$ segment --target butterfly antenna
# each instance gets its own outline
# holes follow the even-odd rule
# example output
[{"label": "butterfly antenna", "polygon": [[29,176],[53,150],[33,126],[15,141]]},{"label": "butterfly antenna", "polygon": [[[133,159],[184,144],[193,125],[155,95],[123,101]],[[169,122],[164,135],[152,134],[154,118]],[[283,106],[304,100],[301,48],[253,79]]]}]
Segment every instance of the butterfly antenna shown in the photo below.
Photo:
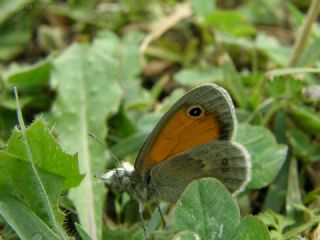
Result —
[{"label": "butterfly antenna", "polygon": [[94,135],[92,133],[88,133],[89,137],[91,137],[93,139],[106,149],[112,158],[116,160],[119,165],[121,165],[124,170],[127,171],[125,167],[121,161],[111,152],[113,151],[111,151],[107,148],[106,144],[105,144]]}]

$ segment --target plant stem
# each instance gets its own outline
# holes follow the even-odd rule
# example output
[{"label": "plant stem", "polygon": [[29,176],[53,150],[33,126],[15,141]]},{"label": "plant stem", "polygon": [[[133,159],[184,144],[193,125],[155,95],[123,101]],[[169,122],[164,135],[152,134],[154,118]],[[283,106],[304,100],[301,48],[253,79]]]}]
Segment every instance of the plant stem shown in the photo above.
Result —
[{"label": "plant stem", "polygon": [[284,239],[290,239],[290,238],[295,236],[299,233],[300,233],[318,223],[319,225],[320,219],[320,215],[316,217],[311,219],[306,223],[299,226],[289,231],[283,235]]},{"label": "plant stem", "polygon": [[288,65],[290,67],[294,67],[298,64],[305,49],[307,45],[308,40],[310,36],[312,25],[316,19],[319,13],[320,9],[320,0],[312,0],[311,6],[310,7],[306,18],[303,24],[303,26],[297,37],[297,39],[294,45],[293,51],[290,59]]}]

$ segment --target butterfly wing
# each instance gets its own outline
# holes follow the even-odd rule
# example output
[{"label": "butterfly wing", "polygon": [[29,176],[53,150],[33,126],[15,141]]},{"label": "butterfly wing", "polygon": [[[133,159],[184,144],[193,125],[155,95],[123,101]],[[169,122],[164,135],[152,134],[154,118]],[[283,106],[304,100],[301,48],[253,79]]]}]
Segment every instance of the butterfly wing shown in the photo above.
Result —
[{"label": "butterfly wing", "polygon": [[[214,84],[206,84],[193,89],[187,93],[173,105],[171,109],[165,114],[155,127],[140,150],[135,165],[135,174],[142,179],[146,179],[151,168],[173,156],[193,148],[201,144],[207,143],[216,140],[231,140],[235,126],[235,113],[232,101],[228,93],[222,88]],[[194,113],[197,114],[199,109],[202,111],[200,117],[190,116]]]},{"label": "butterfly wing", "polygon": [[232,143],[228,141],[216,141],[201,145],[191,150],[175,156],[155,166],[151,171],[151,180],[158,198],[171,202],[175,202],[190,182],[191,183],[193,180],[205,177],[214,177],[221,181],[231,193],[236,193],[242,190],[250,179],[251,168],[249,155],[245,149],[240,145]]}]

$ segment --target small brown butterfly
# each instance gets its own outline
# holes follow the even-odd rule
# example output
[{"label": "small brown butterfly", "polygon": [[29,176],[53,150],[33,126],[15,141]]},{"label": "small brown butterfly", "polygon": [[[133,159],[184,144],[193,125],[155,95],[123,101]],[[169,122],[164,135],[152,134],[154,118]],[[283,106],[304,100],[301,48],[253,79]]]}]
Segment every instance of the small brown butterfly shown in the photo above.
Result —
[{"label": "small brown butterfly", "polygon": [[214,84],[205,84],[193,89],[180,98],[162,118],[155,127],[141,148],[136,160],[133,170],[129,171],[123,168],[114,169],[101,176],[102,179],[120,191],[126,191],[141,203],[153,199],[160,199],[171,202],[175,202],[186,188],[193,180],[206,177],[212,177],[221,181],[231,193],[235,194],[244,188],[250,179],[251,165],[249,155],[245,149],[240,145],[232,142],[233,133],[236,127],[236,119],[234,107],[231,99],[226,90]]}]

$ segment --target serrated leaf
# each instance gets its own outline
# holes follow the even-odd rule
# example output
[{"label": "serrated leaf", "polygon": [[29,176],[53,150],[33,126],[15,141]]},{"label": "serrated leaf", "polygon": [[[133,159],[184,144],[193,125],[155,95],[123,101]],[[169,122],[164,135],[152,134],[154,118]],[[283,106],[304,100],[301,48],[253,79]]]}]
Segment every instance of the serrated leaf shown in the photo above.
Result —
[{"label": "serrated leaf", "polygon": [[237,226],[240,222],[240,211],[234,199],[225,187],[218,180],[211,178],[207,178],[194,181],[189,185],[177,202],[173,217],[174,219],[174,229],[179,232],[188,230],[193,232],[199,236],[199,238],[204,240],[209,239],[229,239],[233,236]]},{"label": "serrated leaf", "polygon": [[[40,168],[48,172],[64,178],[64,182],[63,187],[64,190],[77,186],[81,181],[83,177],[79,172],[79,168],[77,159],[77,155],[70,155],[63,151],[52,135],[41,118],[35,120],[33,124],[27,129],[27,133],[28,139],[34,159],[36,165]],[[21,132],[15,129],[12,134],[11,138],[8,142],[7,152],[12,154],[22,160],[28,161],[26,149],[25,149]]]},{"label": "serrated leaf", "polygon": [[300,92],[302,88],[302,86],[301,81],[293,78],[277,77],[276,78],[269,80],[267,86],[268,90],[271,96],[275,97],[273,98],[278,98],[282,96],[286,96],[290,98],[293,98],[297,96]]},{"label": "serrated leaf", "polygon": [[252,177],[248,187],[251,188],[261,188],[268,185],[274,180],[278,173],[285,160],[287,153],[287,146],[283,145],[277,143],[274,137],[271,132],[267,129],[263,127],[259,126],[253,126],[246,124],[240,124],[235,138],[236,141],[244,145],[249,152],[251,157],[252,167]]},{"label": "serrated leaf", "polygon": [[287,217],[281,215],[273,212],[270,210],[264,211],[266,212],[261,213],[257,216],[260,220],[264,222],[264,224],[270,228],[275,230],[275,232],[282,233],[285,228],[295,223],[294,219]]},{"label": "serrated leaf", "polygon": [[[120,61],[124,61],[121,54],[122,49],[117,48],[119,40],[114,34],[108,34],[96,40],[91,46],[85,45],[75,44],[68,48],[64,53],[54,60],[51,81],[51,86],[57,89],[57,97],[53,107],[53,113],[52,122],[55,123],[55,131],[58,132],[62,143],[68,151],[79,152],[80,170],[86,174],[84,180],[78,188],[71,191],[70,196],[74,203],[78,212],[81,224],[93,240],[101,239],[102,235],[102,213],[105,191],[104,186],[94,178],[95,174],[101,171],[105,166],[107,162],[107,156],[106,151],[89,137],[89,132],[99,139],[105,139],[107,131],[106,124],[106,120],[107,116],[116,111],[120,103],[121,93],[120,85],[119,81],[128,77],[127,73]],[[132,74],[138,72],[133,68],[127,67]]]},{"label": "serrated leaf", "polygon": [[13,196],[21,201],[21,203],[28,207],[31,212],[37,216],[44,222],[52,228],[56,227],[47,219],[48,213],[43,206],[44,198],[48,198],[52,206],[55,216],[60,222],[62,225],[63,215],[59,211],[57,207],[58,197],[62,190],[63,182],[63,178],[38,169],[41,180],[46,189],[48,195],[44,196],[37,190],[39,187],[33,173],[31,165],[29,162],[21,160],[17,157],[8,153],[0,151],[0,187],[2,191]]},{"label": "serrated leaf", "polygon": [[[53,231],[59,235],[59,239],[67,239],[66,235],[62,227],[64,217],[58,207],[58,200],[63,188],[67,189],[80,183],[82,177],[79,173],[76,156],[71,156],[63,152],[52,135],[46,127],[42,119],[36,119],[34,123],[28,128],[20,131],[15,129],[4,151],[0,151],[0,188],[2,193],[15,198],[22,206],[16,206],[29,214],[29,211],[32,216],[26,216],[27,219],[35,217],[29,221],[37,225],[37,221],[42,221],[38,227],[42,228],[44,224]],[[5,220],[16,228],[18,234],[23,236],[32,232],[25,229],[25,221],[15,222],[17,216],[4,209],[4,214],[8,213],[8,219]],[[25,130],[25,136],[21,133]],[[25,240],[31,238],[21,238]],[[21,115],[19,113],[19,120]],[[9,205],[12,203],[5,203]]]},{"label": "serrated leaf", "polygon": [[233,239],[242,240],[270,240],[270,236],[268,230],[268,229],[264,223],[256,217],[250,216],[246,216],[248,217],[243,218],[237,230],[236,234],[233,238]]},{"label": "serrated leaf", "polygon": [[0,213],[17,233],[22,240],[39,239],[61,240],[49,227],[28,208],[20,202],[15,198],[6,194],[6,192],[1,191],[0,196]]}]

